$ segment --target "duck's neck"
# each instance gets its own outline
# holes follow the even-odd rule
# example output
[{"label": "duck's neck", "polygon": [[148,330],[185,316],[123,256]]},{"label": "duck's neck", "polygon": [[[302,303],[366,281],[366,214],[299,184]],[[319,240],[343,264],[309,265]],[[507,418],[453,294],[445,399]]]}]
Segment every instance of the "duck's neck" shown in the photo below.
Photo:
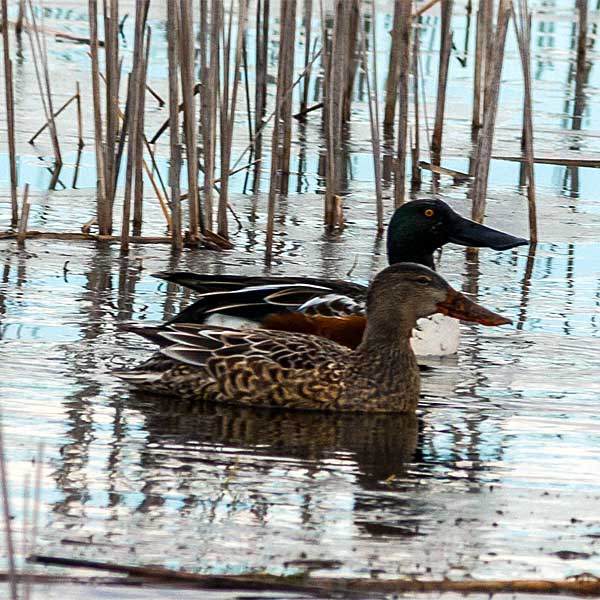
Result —
[{"label": "duck's neck", "polygon": [[377,396],[374,400],[380,410],[396,410],[400,412],[409,412],[415,410],[420,390],[420,380],[418,364],[410,343],[410,337],[413,324],[400,321],[393,324],[389,323],[385,330],[368,325],[362,342],[355,352],[356,360],[356,365],[362,377],[373,380],[377,388]]},{"label": "duck's neck", "polygon": [[387,253],[388,257],[388,261],[390,265],[402,262],[409,262],[421,264],[435,270],[433,257],[433,253],[437,247],[425,247],[422,240],[418,239],[410,232],[400,232],[396,231],[394,235],[388,234]]}]

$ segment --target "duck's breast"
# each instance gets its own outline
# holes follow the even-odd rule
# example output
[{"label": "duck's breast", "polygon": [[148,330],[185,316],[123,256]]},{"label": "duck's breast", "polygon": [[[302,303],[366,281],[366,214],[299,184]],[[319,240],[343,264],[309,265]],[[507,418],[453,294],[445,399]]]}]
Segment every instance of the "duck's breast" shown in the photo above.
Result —
[{"label": "duck's breast", "polygon": [[443,356],[455,354],[458,349],[460,335],[459,320],[440,314],[436,314],[427,318],[421,319],[417,322],[417,326],[413,331],[411,342],[412,348],[417,356]]}]

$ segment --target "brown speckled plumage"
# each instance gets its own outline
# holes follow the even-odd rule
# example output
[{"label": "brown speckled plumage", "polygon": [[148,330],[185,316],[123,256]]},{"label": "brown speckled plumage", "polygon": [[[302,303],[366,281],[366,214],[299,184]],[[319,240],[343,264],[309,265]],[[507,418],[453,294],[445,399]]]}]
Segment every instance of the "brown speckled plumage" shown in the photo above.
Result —
[{"label": "brown speckled plumage", "polygon": [[416,409],[420,388],[419,368],[410,345],[411,331],[417,319],[434,313],[452,290],[442,277],[426,267],[410,263],[402,263],[383,270],[372,282],[367,299],[367,323],[363,340],[355,351],[327,339],[301,333],[263,330],[238,330],[194,324],[173,324],[158,334],[166,343],[161,351],[136,368],[117,374],[122,378],[149,391],[183,397],[256,406],[265,406],[311,410],[385,412],[412,412]]}]

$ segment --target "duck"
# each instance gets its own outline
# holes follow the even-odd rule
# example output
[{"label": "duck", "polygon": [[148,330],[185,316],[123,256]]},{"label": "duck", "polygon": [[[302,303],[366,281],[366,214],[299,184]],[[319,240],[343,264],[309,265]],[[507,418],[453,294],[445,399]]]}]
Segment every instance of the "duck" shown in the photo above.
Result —
[{"label": "duck", "polygon": [[[308,277],[258,277],[234,275],[212,275],[180,271],[155,273],[155,277],[190,288],[201,293],[196,301],[170,320],[167,324],[183,322],[256,327],[320,335],[355,349],[361,341],[365,325],[365,301],[367,286],[347,281]],[[390,222],[387,235],[387,255],[389,264],[411,262],[435,269],[433,252],[449,243],[474,247],[489,247],[499,252],[528,244],[528,240],[482,225],[462,216],[441,199],[417,199],[404,204],[395,211]],[[448,356],[456,353],[459,346],[460,333],[458,320],[441,314],[418,321],[411,338],[412,348],[418,356]]]},{"label": "duck", "polygon": [[148,337],[155,340],[157,335],[162,341],[160,350],[142,364],[127,371],[115,372],[121,379],[146,391],[181,398],[249,406],[321,411],[410,413],[416,410],[420,392],[420,376],[418,364],[410,342],[412,331],[418,319],[439,313],[487,325],[510,324],[510,320],[477,304],[453,288],[438,274],[428,267],[413,263],[398,263],[386,268],[376,275],[368,289],[366,297],[366,325],[360,345],[353,349],[326,338],[309,334],[263,329],[241,330],[195,323],[174,323],[159,332],[152,330]]}]

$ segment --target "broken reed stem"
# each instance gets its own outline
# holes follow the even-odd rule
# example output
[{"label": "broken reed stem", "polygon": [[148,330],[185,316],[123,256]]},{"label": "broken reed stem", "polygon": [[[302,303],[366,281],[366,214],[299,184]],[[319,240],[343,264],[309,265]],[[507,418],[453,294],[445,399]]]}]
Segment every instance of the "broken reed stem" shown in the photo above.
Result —
[{"label": "broken reed stem", "polygon": [[272,258],[272,253],[274,230],[274,217],[276,197],[281,190],[280,179],[282,168],[282,148],[284,141],[283,113],[285,101],[289,94],[288,106],[291,119],[291,93],[285,85],[285,72],[289,64],[287,60],[291,59],[293,65],[293,58],[287,55],[291,47],[293,57],[295,28],[296,0],[281,0],[281,30],[279,42],[279,56],[275,114],[272,138],[270,185],[268,199],[268,205],[265,259],[268,265]]},{"label": "broken reed stem", "polygon": [[199,231],[205,229],[201,216],[202,212],[199,205],[198,184],[198,165],[196,136],[197,122],[194,90],[195,53],[193,31],[193,14],[192,3],[187,0],[180,0],[179,7],[180,26],[179,31],[179,55],[181,86],[183,101],[184,137],[187,161],[186,165],[189,205],[188,213],[189,217],[189,242],[194,243],[198,241]]},{"label": "broken reed stem", "polygon": [[1,7],[3,30],[3,51],[4,73],[5,101],[5,107],[7,118],[7,131],[9,154],[10,188],[11,202],[11,227],[16,227],[18,222],[18,208],[17,185],[18,185],[16,161],[15,123],[14,100],[14,93],[12,67],[12,62],[10,58],[9,33],[7,9],[7,0],[2,0]]},{"label": "broken reed stem", "polygon": [[477,222],[482,223],[484,217],[489,170],[497,111],[506,35],[512,9],[511,0],[500,0],[494,44],[494,51],[489,66],[490,72],[489,87],[486,91],[485,98],[486,104],[484,114],[483,124],[479,138],[476,155],[472,193],[472,218]]},{"label": "broken reed stem", "polygon": [[519,11],[518,20],[513,10],[513,21],[517,37],[523,71],[524,89],[523,122],[523,144],[525,159],[524,165],[527,182],[528,214],[530,237],[530,244],[535,245],[538,239],[537,230],[536,200],[534,168],[533,127],[532,106],[532,88],[530,63],[531,43],[531,18],[528,8],[528,0],[520,0],[518,4]]},{"label": "broken reed stem", "polygon": [[452,33],[450,28],[451,24],[453,4],[453,0],[442,0],[441,19],[441,32],[439,64],[435,119],[432,136],[432,163],[439,166],[441,162],[442,142],[447,83],[450,55],[452,47]]},{"label": "broken reed stem", "polygon": [[364,26],[362,30],[361,42],[362,48],[362,66],[366,80],[371,136],[371,142],[373,154],[376,201],[376,220],[378,233],[382,233],[384,229],[383,198],[381,179],[381,159],[379,129],[380,131],[378,85],[377,77],[376,12],[376,0],[371,0],[371,7],[372,58],[373,80],[373,85],[371,85],[370,69],[369,68],[367,50],[367,32]]},{"label": "broken reed stem", "polygon": [[106,191],[103,152],[103,129],[101,107],[99,56],[99,48],[97,18],[97,0],[88,0],[88,13],[90,32],[90,46],[94,120],[94,129],[97,188],[96,198],[99,233],[103,235],[109,235],[112,231],[112,207],[107,198]]},{"label": "broken reed stem", "polygon": [[[2,498],[7,560],[8,564],[8,575],[10,588],[11,600],[17,600],[17,583],[15,561],[15,550],[13,540],[9,499],[9,488],[5,454],[3,428],[2,420],[0,414],[0,483]],[[8,34],[8,29],[5,25],[5,39]],[[5,19],[3,23],[8,23]]]},{"label": "broken reed stem", "polygon": [[25,242],[30,209],[30,205],[28,200],[29,194],[29,184],[27,183],[24,188],[22,204],[21,213],[19,221],[18,230],[17,241],[20,246],[23,246]]},{"label": "broken reed stem", "polygon": [[[75,94],[66,101],[53,115],[56,119],[71,103],[77,100],[77,94]],[[35,140],[45,129],[49,127],[49,121],[46,121],[29,140],[29,144],[34,144]]]},{"label": "broken reed stem", "polygon": [[256,32],[257,36],[256,47],[256,72],[255,95],[255,111],[254,138],[252,145],[254,152],[254,157],[258,161],[254,170],[252,191],[256,193],[260,186],[260,180],[262,156],[262,140],[263,142],[262,130],[264,126],[264,120],[266,109],[266,85],[268,60],[269,28],[269,22],[270,0],[257,0],[256,17]]},{"label": "broken reed stem", "polygon": [[397,158],[395,166],[395,185],[394,204],[396,208],[403,204],[405,198],[406,182],[406,159],[408,154],[407,150],[409,146],[408,139],[409,82],[411,65],[410,56],[410,39],[412,24],[412,0],[399,0],[400,29],[394,33],[399,54],[398,65],[398,75],[397,94],[399,107],[398,114]]},{"label": "broken reed stem", "polygon": [[178,72],[178,55],[177,0],[167,0],[167,33],[169,70],[168,74],[169,86],[169,122],[170,144],[170,158],[169,179],[171,194],[172,228],[171,241],[173,250],[177,251],[183,249],[181,204],[179,183],[181,154],[179,143]]}]

